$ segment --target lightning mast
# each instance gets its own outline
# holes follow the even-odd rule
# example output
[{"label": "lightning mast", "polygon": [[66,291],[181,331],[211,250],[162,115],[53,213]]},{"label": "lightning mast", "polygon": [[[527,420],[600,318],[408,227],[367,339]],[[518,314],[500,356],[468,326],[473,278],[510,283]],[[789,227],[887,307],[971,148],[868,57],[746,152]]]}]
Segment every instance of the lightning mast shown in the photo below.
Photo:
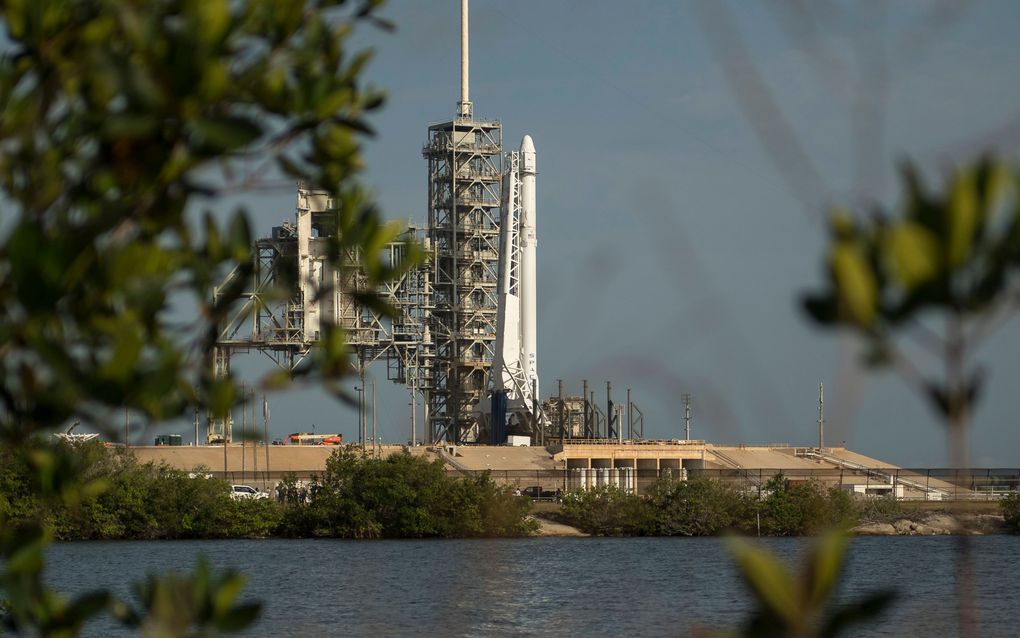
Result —
[{"label": "lightning mast", "polygon": [[428,164],[428,238],[435,255],[433,263],[433,305],[428,323],[434,355],[432,373],[425,401],[426,443],[445,441],[455,443],[478,441],[479,427],[471,408],[485,395],[495,352],[497,309],[497,283],[503,167],[502,130],[499,121],[476,118],[469,95],[469,25],[467,0],[461,0],[461,90],[455,119],[430,126],[423,154]]}]

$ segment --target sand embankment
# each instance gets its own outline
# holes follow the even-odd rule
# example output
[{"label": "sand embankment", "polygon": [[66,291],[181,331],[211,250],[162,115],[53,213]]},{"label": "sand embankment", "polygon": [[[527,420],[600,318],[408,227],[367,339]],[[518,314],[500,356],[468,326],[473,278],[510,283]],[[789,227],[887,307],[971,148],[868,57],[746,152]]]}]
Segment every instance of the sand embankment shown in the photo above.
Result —
[{"label": "sand embankment", "polygon": [[538,522],[540,526],[538,530],[534,533],[534,536],[549,537],[586,537],[590,535],[574,527],[561,523],[549,520],[539,516],[532,515],[529,518]]}]

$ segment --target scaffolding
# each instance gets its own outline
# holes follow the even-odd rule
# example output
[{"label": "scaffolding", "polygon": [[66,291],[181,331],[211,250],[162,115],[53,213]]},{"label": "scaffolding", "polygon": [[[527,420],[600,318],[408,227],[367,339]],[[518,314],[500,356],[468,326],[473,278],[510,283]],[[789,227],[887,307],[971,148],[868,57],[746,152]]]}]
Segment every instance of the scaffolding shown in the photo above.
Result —
[{"label": "scaffolding", "polygon": [[500,213],[503,172],[502,131],[499,121],[474,120],[469,111],[453,120],[430,126],[423,154],[428,166],[428,235],[434,255],[432,271],[432,308],[427,320],[434,346],[431,373],[426,392],[425,431],[427,444],[444,441],[455,443],[472,442],[479,440],[479,429],[471,408],[486,394],[496,338]]},{"label": "scaffolding", "polygon": [[[239,304],[221,327],[212,355],[212,370],[217,377],[229,375],[232,355],[254,351],[267,355],[281,370],[294,371],[318,343],[326,323],[341,327],[363,382],[366,367],[375,361],[385,360],[388,380],[405,384],[415,404],[417,395],[426,396],[431,383],[432,347],[427,317],[432,307],[432,258],[426,248],[424,262],[404,273],[400,278],[376,285],[376,296],[396,311],[392,318],[358,302],[357,294],[370,290],[358,248],[341,246],[340,267],[329,266],[329,256],[337,245],[336,204],[330,194],[298,186],[295,219],[273,228],[270,236],[255,241],[252,277],[241,296]],[[422,243],[423,231],[409,224],[403,236],[383,246],[383,265],[404,263],[409,242]],[[229,416],[225,419],[208,418],[207,443],[232,440],[232,422]],[[214,303],[220,302],[221,291],[236,288],[242,269],[234,269],[214,291]]]}]

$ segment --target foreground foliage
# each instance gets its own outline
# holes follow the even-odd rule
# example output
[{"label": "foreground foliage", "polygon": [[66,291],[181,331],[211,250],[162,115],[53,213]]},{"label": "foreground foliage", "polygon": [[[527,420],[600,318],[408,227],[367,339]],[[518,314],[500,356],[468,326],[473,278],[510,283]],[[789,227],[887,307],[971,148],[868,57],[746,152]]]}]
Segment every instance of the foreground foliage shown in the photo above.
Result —
[{"label": "foreground foliage", "polygon": [[[374,22],[378,0],[130,0],[14,0],[0,4],[0,191],[5,224],[0,239],[0,440],[14,446],[32,480],[20,485],[27,492],[0,504],[0,597],[7,600],[4,621],[13,632],[72,636],[89,617],[115,603],[105,591],[66,601],[42,585],[43,549],[54,533],[160,536],[173,522],[153,518],[138,504],[144,497],[165,508],[181,507],[193,496],[198,512],[172,533],[202,535],[219,526],[246,534],[255,516],[229,509],[222,520],[206,511],[217,506],[203,488],[170,478],[171,494],[146,493],[144,470],[110,467],[118,482],[89,476],[80,456],[34,439],[79,417],[96,428],[124,410],[149,423],[191,415],[194,408],[222,418],[239,396],[231,375],[214,377],[207,360],[221,323],[250,280],[252,234],[247,213],[239,208],[229,217],[211,211],[217,197],[266,186],[266,177],[328,191],[337,203],[328,254],[331,267],[344,267],[349,255],[358,255],[367,278],[354,297],[371,305],[374,284],[404,267],[383,263],[376,249],[396,235],[359,189],[356,177],[362,166],[360,142],[370,131],[364,116],[382,103],[380,93],[362,86],[361,76],[370,53],[352,51],[349,38],[356,24]],[[255,615],[233,607],[240,580],[197,572],[151,583],[151,602],[133,624],[154,635],[200,635],[244,628]],[[296,373],[331,385],[351,369],[342,332],[327,323],[315,359]],[[170,596],[188,627],[157,612]],[[111,502],[131,513],[124,522],[111,516]],[[265,379],[267,387],[287,383],[287,374]],[[196,595],[181,598],[174,594],[194,586]],[[230,284],[212,289],[231,271]]]},{"label": "foreground foliage", "polygon": [[736,560],[739,572],[757,603],[757,609],[736,635],[751,636],[788,636],[828,638],[843,633],[855,625],[872,620],[881,614],[894,600],[896,594],[891,590],[880,590],[872,592],[853,602],[837,602],[835,596],[845,560],[848,539],[841,531],[831,531],[816,539],[798,574],[794,574],[771,552],[735,537],[730,540],[730,549]]}]

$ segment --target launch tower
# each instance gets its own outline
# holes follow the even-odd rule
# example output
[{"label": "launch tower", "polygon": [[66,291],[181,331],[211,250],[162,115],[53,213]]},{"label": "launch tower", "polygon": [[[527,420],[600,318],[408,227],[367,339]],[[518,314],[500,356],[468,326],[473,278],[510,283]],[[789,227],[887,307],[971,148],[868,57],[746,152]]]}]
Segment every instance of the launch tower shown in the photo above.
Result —
[{"label": "launch tower", "polygon": [[428,322],[434,349],[432,377],[425,403],[426,442],[446,441],[456,443],[476,441],[479,435],[472,408],[486,393],[496,340],[500,215],[503,170],[502,130],[499,121],[475,118],[469,96],[468,0],[461,0],[461,97],[455,119],[430,126],[423,154],[428,164],[428,236],[435,256],[433,264],[433,305]]}]

